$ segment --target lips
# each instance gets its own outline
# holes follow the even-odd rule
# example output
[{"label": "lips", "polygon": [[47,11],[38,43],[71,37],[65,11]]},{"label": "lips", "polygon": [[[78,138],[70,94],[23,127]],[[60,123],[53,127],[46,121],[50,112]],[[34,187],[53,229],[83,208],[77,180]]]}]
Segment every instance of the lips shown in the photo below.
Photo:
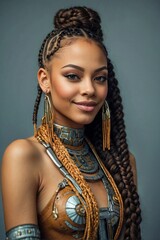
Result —
[{"label": "lips", "polygon": [[75,103],[78,108],[78,109],[88,112],[92,112],[95,108],[97,104],[95,103],[97,102],[91,101],[83,101],[79,102],[75,102]]}]

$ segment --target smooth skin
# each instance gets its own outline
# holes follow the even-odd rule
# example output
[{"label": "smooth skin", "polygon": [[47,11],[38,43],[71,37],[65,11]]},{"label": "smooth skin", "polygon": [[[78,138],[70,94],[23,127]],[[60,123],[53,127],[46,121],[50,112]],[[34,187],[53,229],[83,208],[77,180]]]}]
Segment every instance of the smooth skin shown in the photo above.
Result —
[{"label": "smooth skin", "polygon": [[[82,127],[86,124],[92,122],[102,105],[107,94],[108,89],[107,80],[107,63],[105,55],[98,45],[91,41],[80,39],[65,45],[59,50],[48,65],[46,69],[39,69],[38,74],[38,81],[43,91],[51,96],[55,118],[55,122],[63,125],[77,128]],[[6,231],[17,225],[28,223],[33,223],[37,224],[37,216],[47,204],[56,190],[58,184],[63,178],[58,169],[53,164],[45,152],[45,149],[37,141],[33,136],[31,138],[15,141],[9,145],[4,154],[2,165],[2,188]],[[97,188],[97,195],[103,195],[103,188]],[[100,205],[107,205],[106,197],[99,202]]]},{"label": "smooth skin", "polygon": [[[68,44],[66,44],[56,53],[51,61],[45,69],[40,68],[38,72],[38,80],[43,92],[48,94],[51,99],[56,123],[73,128],[81,128],[86,124],[91,123],[100,109],[107,95],[108,90],[107,77],[108,73],[107,68],[107,61],[105,55],[100,47],[95,42],[86,40],[81,38],[72,41]],[[58,183],[62,181],[63,177],[59,171],[54,165],[46,154],[44,147],[33,137],[26,139],[16,140],[8,146],[4,154],[2,164],[2,191],[4,210],[5,223],[6,231],[18,225],[30,223],[37,224],[37,214],[42,211],[57,189]],[[107,207],[107,196],[103,185],[100,181],[90,185],[93,192],[97,200],[99,207]]]},{"label": "smooth skin", "polygon": [[39,83],[42,89],[46,93],[50,93],[52,101],[53,106],[53,110],[55,117],[55,122],[60,124],[66,126],[74,128],[81,128],[86,124],[91,123],[102,106],[107,95],[108,89],[107,76],[108,78],[107,62],[106,57],[103,52],[97,44],[89,40],[77,39],[67,44],[54,55],[54,57],[49,66],[49,70],[48,71],[42,68],[39,69],[38,74]]}]

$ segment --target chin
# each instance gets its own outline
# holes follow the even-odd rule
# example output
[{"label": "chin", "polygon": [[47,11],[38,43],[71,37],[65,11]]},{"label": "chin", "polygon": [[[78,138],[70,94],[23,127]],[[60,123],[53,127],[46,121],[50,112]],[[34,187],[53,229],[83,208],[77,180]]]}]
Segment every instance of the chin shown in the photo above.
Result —
[{"label": "chin", "polygon": [[[87,125],[93,122],[95,117],[94,118],[86,119],[85,119],[81,121],[79,121],[79,124],[83,125]],[[77,123],[78,123],[78,122],[77,121]]]}]

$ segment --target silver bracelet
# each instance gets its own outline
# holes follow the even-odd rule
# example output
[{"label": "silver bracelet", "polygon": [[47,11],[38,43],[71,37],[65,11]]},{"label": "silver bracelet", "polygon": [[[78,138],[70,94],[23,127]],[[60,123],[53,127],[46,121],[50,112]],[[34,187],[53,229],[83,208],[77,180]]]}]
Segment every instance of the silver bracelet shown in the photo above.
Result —
[{"label": "silver bracelet", "polygon": [[6,240],[15,240],[19,239],[23,240],[21,239],[28,240],[40,240],[40,232],[38,226],[34,224],[23,224],[25,225],[20,225],[13,228],[6,232]]}]

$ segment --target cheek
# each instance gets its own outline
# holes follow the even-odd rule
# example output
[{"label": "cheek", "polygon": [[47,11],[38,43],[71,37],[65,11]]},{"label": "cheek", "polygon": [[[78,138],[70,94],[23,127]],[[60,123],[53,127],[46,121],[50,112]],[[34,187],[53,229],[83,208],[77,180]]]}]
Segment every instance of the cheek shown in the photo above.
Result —
[{"label": "cheek", "polygon": [[106,98],[108,94],[108,85],[104,93],[104,98]]},{"label": "cheek", "polygon": [[60,83],[53,84],[52,88],[53,96],[54,99],[54,96],[58,96],[60,98],[64,99],[68,99],[72,97],[72,95],[73,97],[75,93],[75,89],[74,87],[64,83],[63,81],[63,83],[59,82]]},{"label": "cheek", "polygon": [[100,95],[101,97],[104,101],[108,94],[108,83],[107,86],[106,86],[102,89],[101,90],[99,93],[99,97]]}]

